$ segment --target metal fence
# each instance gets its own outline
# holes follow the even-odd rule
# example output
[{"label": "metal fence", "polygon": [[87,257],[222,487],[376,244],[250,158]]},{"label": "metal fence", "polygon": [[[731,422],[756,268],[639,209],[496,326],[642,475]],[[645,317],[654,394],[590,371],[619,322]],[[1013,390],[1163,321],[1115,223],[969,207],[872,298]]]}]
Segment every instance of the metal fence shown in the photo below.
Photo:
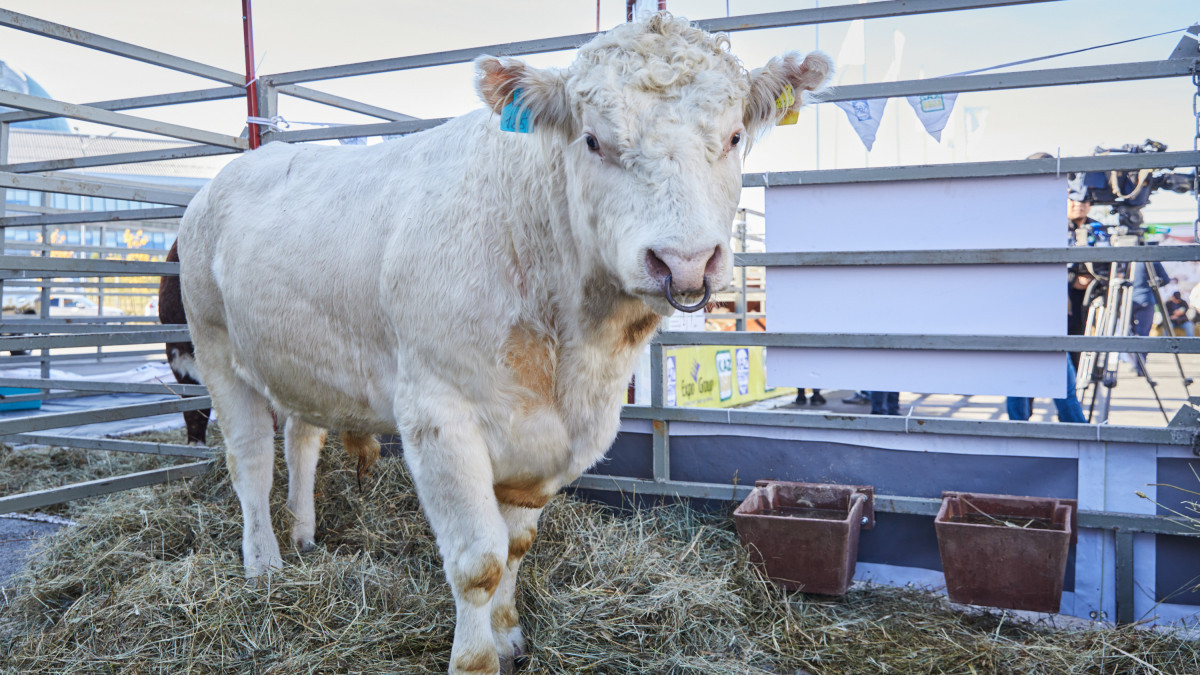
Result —
[{"label": "metal fence", "polygon": [[[650,406],[627,406],[622,413],[628,430],[649,422],[651,474],[644,476],[583,476],[577,487],[685,497],[727,499],[744,497],[750,486],[678,479],[680,457],[671,452],[672,427],[806,430],[818,435],[840,434],[853,443],[898,443],[916,438],[955,438],[985,449],[1002,438],[1071,445],[1082,457],[1090,448],[1133,447],[1156,457],[1180,458],[1200,451],[1200,415],[1182,416],[1169,427],[1092,426],[948,419],[680,408],[664,406],[662,355],[663,346],[716,344],[866,349],[1149,352],[1200,354],[1200,340],[1187,338],[1073,337],[775,333],[739,332],[663,333],[651,345],[652,396]],[[249,148],[247,139],[143,119],[120,111],[246,97],[245,75],[1,9],[0,25],[213,80],[213,88],[159,95],[73,104],[0,90],[0,104],[19,111],[0,114],[0,204],[5,188],[139,201],[151,205],[137,210],[0,215],[0,228],[104,222],[116,225],[134,221],[175,222],[192,194],[158,185],[117,184],[63,172],[67,170],[238,153]],[[42,297],[38,320],[18,321],[6,316],[0,324],[0,351],[40,350],[39,356],[5,357],[7,363],[39,362],[41,378],[0,378],[0,386],[37,388],[39,399],[100,390],[174,395],[203,393],[203,388],[61,380],[49,377],[49,366],[66,349],[154,344],[187,338],[186,326],[158,326],[142,317],[55,320],[44,311],[49,293],[58,284],[110,293],[127,288],[118,279],[178,274],[177,263],[77,258],[100,251],[49,244],[28,247],[32,255],[0,255],[0,274],[7,288],[31,289]],[[323,80],[468,62],[482,54],[522,55],[574,49],[594,36],[589,33],[259,76],[256,85],[258,114],[265,119],[279,115],[280,95],[313,101],[379,118],[382,122],[291,131],[261,125],[263,142],[301,142],[411,133],[443,124],[444,119],[420,119],[306,87]],[[1032,160],[746,174],[742,185],[752,187],[1051,174],[1086,171],[1158,169],[1200,166],[1200,150]],[[735,260],[738,266],[913,265],[1199,260],[1200,246],[1091,249],[1050,248],[959,251],[879,251],[844,253],[746,253],[744,239]],[[1189,58],[843,86],[823,96],[827,101],[1044,87],[1163,78],[1197,78],[1199,53]],[[57,115],[185,140],[192,144],[170,149],[8,164],[9,124]],[[205,396],[67,414],[32,416],[0,422],[3,440],[204,459],[208,451],[185,446],[57,436],[45,432],[68,425],[206,408],[210,401]],[[698,21],[710,31],[737,31],[966,10],[1053,0],[895,0]],[[1102,508],[1082,498],[1079,526],[1099,531],[1115,548],[1116,619],[1134,620],[1135,534],[1196,536],[1194,531],[1163,515]],[[177,467],[0,499],[0,514],[157,482],[207,470],[212,464],[207,460]],[[940,499],[879,494],[874,507],[881,513],[934,515]],[[743,293],[732,318],[742,330],[749,315]],[[68,251],[73,257],[51,257],[53,251]]]}]

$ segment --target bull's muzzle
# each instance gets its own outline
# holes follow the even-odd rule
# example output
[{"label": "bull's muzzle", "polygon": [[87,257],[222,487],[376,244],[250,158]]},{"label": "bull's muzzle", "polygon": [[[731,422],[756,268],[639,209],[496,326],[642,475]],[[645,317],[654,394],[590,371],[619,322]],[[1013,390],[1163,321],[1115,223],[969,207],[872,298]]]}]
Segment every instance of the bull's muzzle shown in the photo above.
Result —
[{"label": "bull's muzzle", "polygon": [[690,313],[704,308],[710,299],[711,293],[710,286],[707,278],[702,279],[704,294],[702,299],[697,303],[693,305],[683,305],[673,298],[671,290],[672,276],[668,273],[663,283],[665,297],[670,305],[676,309],[681,311]]}]

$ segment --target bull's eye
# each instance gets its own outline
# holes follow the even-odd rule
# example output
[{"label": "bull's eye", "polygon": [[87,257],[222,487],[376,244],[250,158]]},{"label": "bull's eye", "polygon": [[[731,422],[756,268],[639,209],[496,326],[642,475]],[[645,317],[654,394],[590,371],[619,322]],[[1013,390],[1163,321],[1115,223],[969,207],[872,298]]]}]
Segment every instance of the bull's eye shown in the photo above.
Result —
[{"label": "bull's eye", "polygon": [[736,132],[730,137],[729,144],[731,148],[737,146],[740,142],[742,138],[742,132]]},{"label": "bull's eye", "polygon": [[594,153],[599,153],[600,148],[599,144],[597,140],[591,133],[585,135],[585,141],[587,146],[590,151]]}]

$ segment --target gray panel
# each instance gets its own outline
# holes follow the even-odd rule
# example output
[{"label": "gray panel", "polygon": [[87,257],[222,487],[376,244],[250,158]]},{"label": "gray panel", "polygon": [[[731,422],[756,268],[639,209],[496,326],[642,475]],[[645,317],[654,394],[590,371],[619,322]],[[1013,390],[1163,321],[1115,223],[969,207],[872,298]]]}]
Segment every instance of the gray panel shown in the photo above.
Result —
[{"label": "gray panel", "polygon": [[[1155,601],[1200,606],[1200,590],[1194,590],[1200,582],[1200,538],[1162,536],[1156,536],[1156,578]],[[1158,515],[1172,515],[1173,510],[1200,521],[1200,514],[1183,502],[1200,502],[1195,492],[1200,492],[1200,481],[1195,474],[1200,473],[1200,459],[1165,458],[1158,460],[1157,488]]]},{"label": "gray panel", "polygon": [[907,496],[940,498],[943,490],[967,491],[1067,498],[1077,498],[1077,462],[1073,459],[963,455],[889,450],[825,442],[796,441],[730,436],[673,436],[671,440],[672,480],[731,484],[736,480],[744,485],[763,478],[789,480],[874,485],[877,493]]},{"label": "gray panel", "polygon": [[620,432],[602,461],[588,471],[589,474],[651,479],[653,475],[652,434]]}]

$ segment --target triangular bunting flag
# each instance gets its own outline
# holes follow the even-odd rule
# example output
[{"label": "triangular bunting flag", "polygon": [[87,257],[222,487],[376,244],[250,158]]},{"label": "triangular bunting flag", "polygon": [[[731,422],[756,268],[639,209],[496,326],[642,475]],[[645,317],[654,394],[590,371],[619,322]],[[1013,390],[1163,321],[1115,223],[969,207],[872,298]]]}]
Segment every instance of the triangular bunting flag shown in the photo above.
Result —
[{"label": "triangular bunting flag", "polygon": [[881,98],[879,99],[836,101],[832,102],[846,112],[849,122],[859,136],[868,151],[872,149],[883,113],[889,99]]},{"label": "triangular bunting flag", "polygon": [[957,93],[912,96],[906,97],[927,132],[936,140],[940,142],[941,133],[948,121],[957,97]]}]

